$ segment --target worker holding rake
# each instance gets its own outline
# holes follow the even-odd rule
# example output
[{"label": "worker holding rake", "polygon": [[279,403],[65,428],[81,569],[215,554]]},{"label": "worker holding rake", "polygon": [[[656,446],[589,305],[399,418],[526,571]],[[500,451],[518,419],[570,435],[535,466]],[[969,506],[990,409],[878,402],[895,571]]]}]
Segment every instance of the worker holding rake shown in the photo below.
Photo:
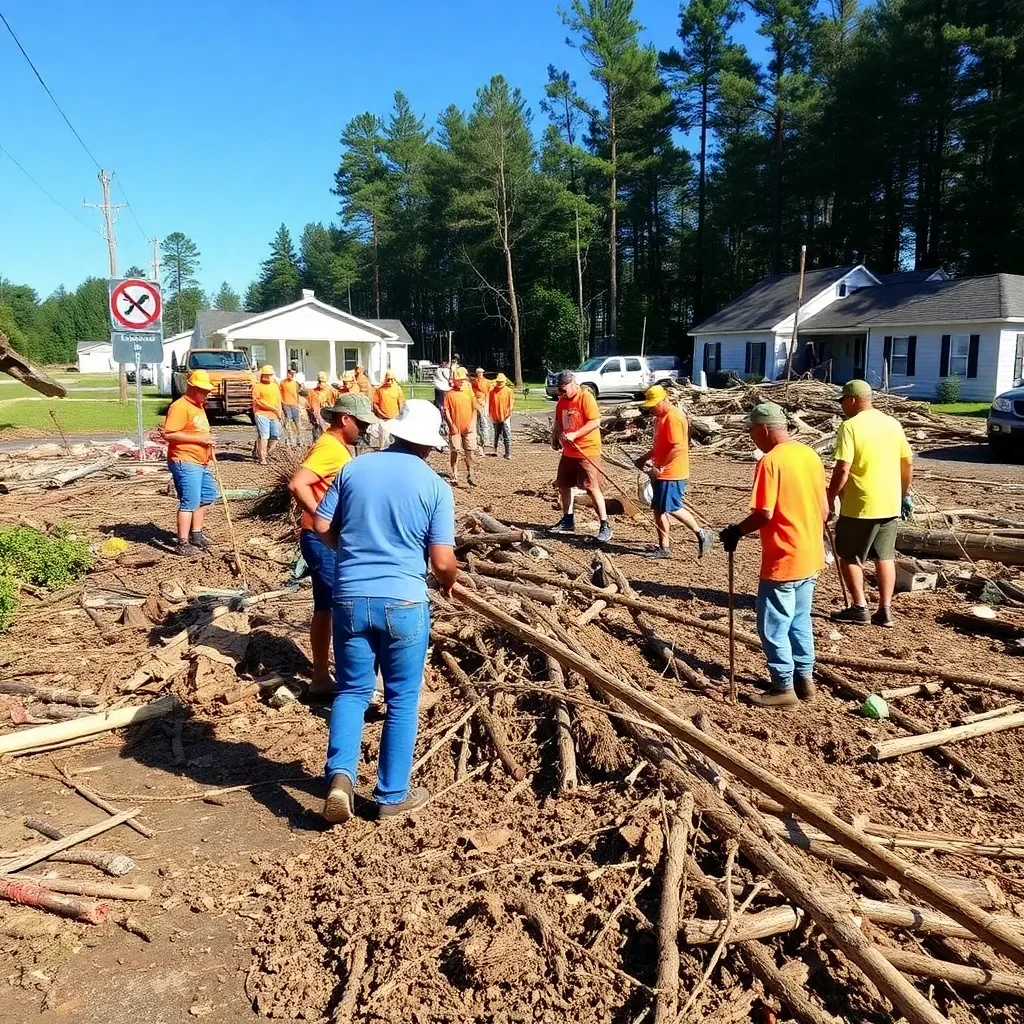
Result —
[{"label": "worker holding rake", "polygon": [[813,697],[814,640],[810,615],[816,577],[824,566],[823,526],[827,519],[824,467],[815,450],[789,437],[785,410],[769,401],[754,406],[748,417],[751,438],[764,455],[755,468],[749,515],[742,522],[727,526],[720,534],[721,544],[731,557],[741,538],[758,530],[763,550],[756,604],[757,626],[768,665],[771,682],[769,690],[750,699],[756,706],[787,708]]}]

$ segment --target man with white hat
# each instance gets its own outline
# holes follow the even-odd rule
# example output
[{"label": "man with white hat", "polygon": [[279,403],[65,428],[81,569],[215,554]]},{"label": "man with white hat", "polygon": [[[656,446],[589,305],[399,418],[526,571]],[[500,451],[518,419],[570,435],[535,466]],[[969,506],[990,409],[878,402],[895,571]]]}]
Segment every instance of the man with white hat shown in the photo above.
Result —
[{"label": "man with white hat", "polygon": [[449,593],[459,574],[454,554],[455,520],[453,492],[426,462],[431,452],[444,447],[439,410],[425,400],[411,399],[388,427],[395,442],[387,449],[347,462],[316,509],[313,526],[318,536],[338,553],[332,609],[337,686],[330,719],[326,774],[330,785],[322,815],[331,823],[343,823],[352,816],[365,713],[375,690],[377,665],[382,675],[386,705],[374,799],[381,817],[401,815],[423,807],[430,797],[426,789],[409,787],[418,723],[418,703],[429,642],[430,620],[425,578],[429,566],[444,591]]}]

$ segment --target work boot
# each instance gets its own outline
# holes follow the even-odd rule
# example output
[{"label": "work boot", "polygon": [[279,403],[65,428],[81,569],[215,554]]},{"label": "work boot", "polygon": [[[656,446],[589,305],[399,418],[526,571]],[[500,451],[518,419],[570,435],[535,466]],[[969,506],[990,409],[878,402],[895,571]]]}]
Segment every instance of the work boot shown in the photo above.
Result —
[{"label": "work boot", "polygon": [[612,538],[612,532],[610,526],[607,521],[603,521],[597,534],[595,539],[597,543],[608,543]]},{"label": "work boot", "polygon": [[477,486],[476,481],[474,476],[471,472],[467,476],[467,482],[469,486]]},{"label": "work boot", "polygon": [[799,700],[793,689],[773,690],[750,696],[751,703],[758,707],[771,708],[790,708],[799,704]]},{"label": "work boot", "polygon": [[667,559],[671,557],[671,547],[655,546],[643,552],[643,557],[650,559]]},{"label": "work boot", "polygon": [[810,701],[816,696],[816,686],[811,675],[804,676],[799,674],[794,677],[794,690],[800,701]]},{"label": "work boot", "polygon": [[195,557],[201,553],[200,549],[188,541],[178,537],[175,548],[175,554],[184,557]]},{"label": "work boot", "polygon": [[352,817],[354,805],[353,783],[345,773],[337,773],[331,777],[329,791],[324,804],[322,814],[325,820],[333,824],[342,824],[346,822]]},{"label": "work boot", "polygon": [[871,624],[885,628],[893,628],[893,622],[889,606],[880,606],[877,610],[871,617]]},{"label": "work boot", "polygon": [[697,535],[698,555],[698,559],[702,558],[711,550],[714,540],[714,532],[709,528],[702,528]]},{"label": "work boot", "polygon": [[554,526],[550,527],[549,532],[555,533],[568,532],[573,532],[575,529],[574,515],[564,515]]},{"label": "work boot", "polygon": [[306,691],[308,699],[315,701],[332,701],[338,692],[337,683],[334,677],[329,675],[326,679],[312,681]]},{"label": "work boot", "polygon": [[189,536],[189,543],[195,547],[204,550],[211,550],[213,546],[210,541],[202,531],[192,531]]},{"label": "work boot", "polygon": [[419,810],[426,805],[430,797],[429,791],[422,787],[414,787],[409,790],[407,798],[399,803],[378,805],[378,814],[380,818],[385,818],[399,816]]},{"label": "work boot", "polygon": [[843,624],[866,625],[870,624],[870,617],[866,606],[860,605],[852,605],[841,611],[832,613],[830,617],[832,621]]}]

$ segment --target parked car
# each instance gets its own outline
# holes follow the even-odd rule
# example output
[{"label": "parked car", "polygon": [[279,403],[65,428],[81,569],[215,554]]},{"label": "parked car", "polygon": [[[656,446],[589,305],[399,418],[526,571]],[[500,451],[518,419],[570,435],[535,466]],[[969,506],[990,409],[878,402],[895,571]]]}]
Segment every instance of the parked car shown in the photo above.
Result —
[{"label": "parked car", "polygon": [[[594,356],[573,371],[580,386],[589,389],[596,397],[629,396],[640,396],[651,385],[657,383],[666,384],[681,377],[682,361],[675,356]],[[550,397],[557,397],[559,371],[547,374],[545,392]]]},{"label": "parked car", "polygon": [[1024,380],[1019,379],[1015,383],[1014,388],[997,396],[993,401],[988,412],[987,423],[988,442],[993,455],[1004,458],[1024,453]]},{"label": "parked car", "polygon": [[[141,382],[145,385],[152,385],[154,380],[153,371],[151,364],[144,364],[141,369]],[[135,384],[135,370],[133,368],[126,371],[126,379],[128,383]]]}]

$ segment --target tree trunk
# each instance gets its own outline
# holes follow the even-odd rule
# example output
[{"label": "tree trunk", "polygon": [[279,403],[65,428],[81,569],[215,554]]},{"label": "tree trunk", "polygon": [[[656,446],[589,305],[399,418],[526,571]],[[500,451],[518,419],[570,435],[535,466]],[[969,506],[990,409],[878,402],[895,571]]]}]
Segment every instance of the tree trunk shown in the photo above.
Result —
[{"label": "tree trunk", "polygon": [[376,318],[380,319],[381,315],[380,308],[380,287],[379,264],[379,241],[377,221],[376,215],[372,219],[372,240],[374,267],[374,293],[376,314]]},{"label": "tree trunk", "polygon": [[575,212],[575,246],[577,289],[577,296],[579,312],[578,347],[579,358],[581,363],[586,360],[587,356],[585,325],[584,286],[581,246],[579,209],[577,205]]},{"label": "tree trunk", "polygon": [[694,254],[695,260],[693,302],[693,321],[698,324],[704,317],[704,282],[705,278],[704,257],[706,206],[706,171],[709,83],[707,73],[702,77],[701,94],[701,114],[698,187],[698,212]]},{"label": "tree trunk", "polygon": [[516,387],[521,388],[523,384],[521,357],[521,346],[520,323],[514,280],[512,254],[511,250],[506,243],[504,249],[510,309],[510,321],[512,332],[514,374]]},{"label": "tree trunk", "polygon": [[617,338],[617,303],[618,291],[617,268],[617,133],[616,114],[612,92],[610,87],[608,91],[609,113],[609,134],[611,171],[610,192],[609,249],[609,312],[605,334]]},{"label": "tree trunk", "polygon": [[[783,273],[782,219],[783,189],[783,170],[782,166],[784,139],[784,119],[780,100],[777,95],[774,119],[773,161],[774,169],[772,215],[772,273]],[[777,82],[777,89],[781,89],[781,85]]]}]

